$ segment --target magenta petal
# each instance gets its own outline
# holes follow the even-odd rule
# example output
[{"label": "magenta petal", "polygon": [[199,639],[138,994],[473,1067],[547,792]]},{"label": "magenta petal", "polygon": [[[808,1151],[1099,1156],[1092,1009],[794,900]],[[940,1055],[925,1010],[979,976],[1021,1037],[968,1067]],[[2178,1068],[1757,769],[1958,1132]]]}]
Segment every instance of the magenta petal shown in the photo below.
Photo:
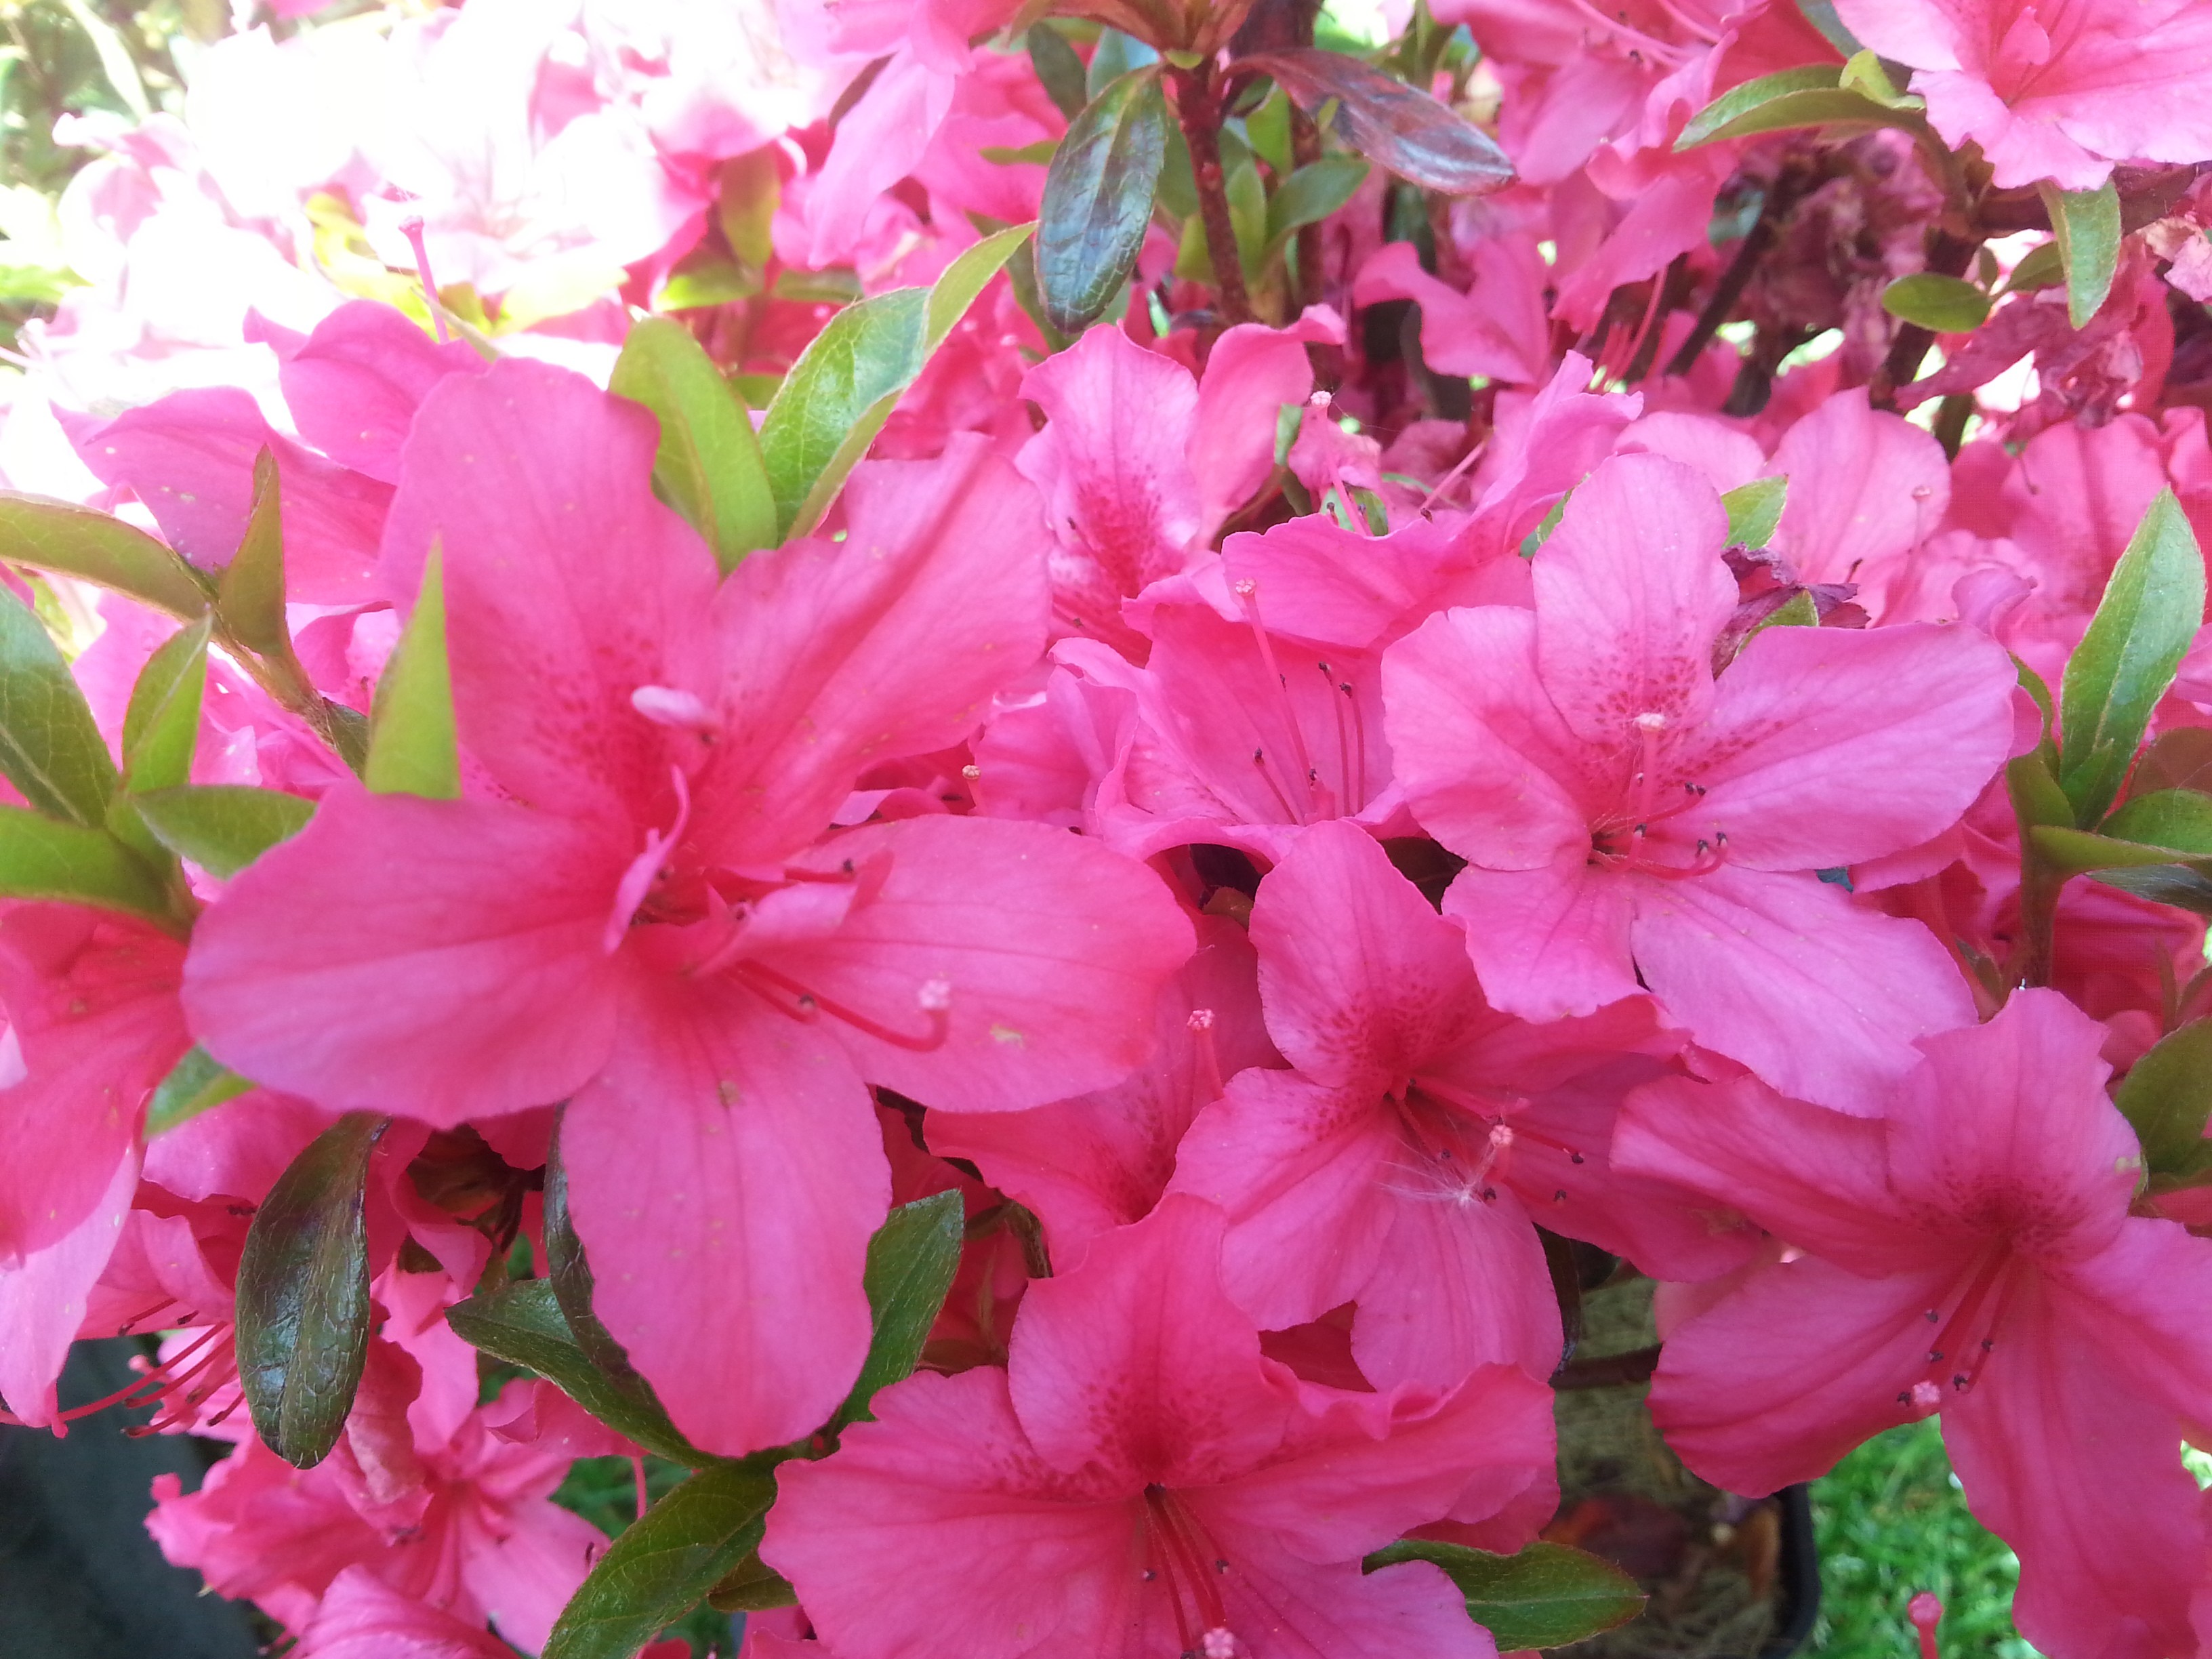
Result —
[{"label": "magenta petal", "polygon": [[[817,870],[888,867],[835,934],[817,944],[781,948],[763,957],[779,972],[905,1040],[893,1042],[842,1019],[829,1022],[863,1075],[943,1110],[1006,1111],[1041,1104],[1117,1082],[1148,1057],[1156,997],[1194,947],[1192,927],[1158,876],[1103,847],[1041,825],[981,818],[930,817],[861,828],[827,842],[801,861]],[[945,1021],[945,1040],[933,1046],[935,1018]]]},{"label": "magenta petal", "polygon": [[1793,425],[1778,447],[1768,471],[1789,479],[1784,510],[1771,545],[1787,556],[1797,580],[1809,583],[1850,581],[1857,568],[1902,556],[1941,526],[1949,502],[1951,482],[1948,460],[1936,438],[1895,414],[1871,410],[1863,386],[1838,392]]},{"label": "magenta petal", "polygon": [[2075,1340],[2097,1355],[2106,1374],[2135,1393],[2160,1401],[2173,1413],[2200,1420],[2212,1395],[2212,1241],[2191,1234],[2177,1223],[2129,1218],[2110,1246],[2087,1260],[2052,1270],[2051,1304],[2062,1310]]},{"label": "magenta petal", "polygon": [[[1271,1535],[1242,1529],[1210,1504],[1191,1505],[1233,1565],[1222,1589],[1229,1629],[1247,1651],[1272,1659],[1494,1659],[1497,1650],[1486,1631],[1470,1620],[1464,1595],[1439,1569],[1426,1562],[1404,1563],[1367,1575],[1352,1560],[1316,1566],[1288,1553]],[[1176,1651],[1173,1640],[1128,1652],[1127,1659],[1151,1659]]]},{"label": "magenta petal", "polygon": [[583,1083],[604,1060],[615,1035],[617,964],[601,940],[626,852],[605,833],[504,803],[440,801],[343,791],[325,799],[308,828],[244,872],[198,923],[185,973],[185,1008],[208,1048],[249,1078],[336,1109],[396,1112],[443,1125],[558,1101]]},{"label": "magenta petal", "polygon": [[1586,742],[1613,748],[1632,741],[1639,716],[1656,715],[1667,728],[1679,729],[1700,720],[1712,703],[1711,642],[1735,608],[1736,584],[1719,555],[1728,541],[1727,517],[1711,485],[1692,470],[1656,455],[1626,455],[1603,461],[1571,495],[1559,526],[1533,562],[1539,625],[1536,652],[1541,682],[1570,729]]},{"label": "magenta petal", "polygon": [[1701,1042],[1745,1064],[1784,1093],[1844,1111],[1871,1115],[1886,1087],[1920,1061],[1915,1039],[1972,1024],[1976,1016],[1971,993],[1946,951],[1922,925],[1856,908],[1841,890],[1814,878],[1724,868],[1701,878],[1669,881],[1638,877],[1632,933],[1636,963],[1662,1005]]},{"label": "magenta petal", "polygon": [[1589,865],[1584,847],[1577,844],[1559,853],[1549,868],[1496,872],[1474,865],[1461,872],[1445,894],[1443,912],[1465,924],[1469,953],[1493,1007],[1535,1021],[1583,1015],[1642,992],[1629,948],[1638,895],[1629,880]]},{"label": "magenta petal", "polygon": [[472,348],[459,339],[437,344],[412,319],[389,305],[359,300],[339,307],[283,360],[278,382],[301,437],[338,462],[390,485],[399,483],[402,449],[416,410],[430,390],[449,374],[481,374],[486,366]]},{"label": "magenta petal", "polygon": [[1712,715],[1677,760],[1684,775],[1705,788],[1695,816],[1727,835],[1730,859],[1753,869],[1800,870],[1847,866],[1921,844],[1956,822],[2003,763],[2012,747],[2012,699],[2018,675],[2003,647],[1975,629],[1907,624],[1866,631],[1808,628],[1769,628],[1754,636],[1720,681]]},{"label": "magenta petal", "polygon": [[384,544],[382,576],[395,601],[412,604],[430,548],[441,547],[457,723],[465,748],[513,796],[552,811],[657,813],[656,805],[668,796],[672,757],[690,754],[696,740],[650,722],[631,700],[639,688],[656,685],[709,696],[708,613],[718,576],[712,554],[678,515],[654,498],[650,483],[658,427],[642,407],[601,392],[579,374],[511,357],[480,375],[451,375],[431,390],[416,419]]},{"label": "magenta petal", "polygon": [[1517,1198],[1504,1189],[1491,1201],[1460,1190],[1424,1189],[1419,1175],[1409,1170],[1378,1194],[1389,1221],[1376,1272],[1360,1293],[1352,1341],[1361,1371],[1382,1388],[1405,1382],[1447,1387],[1480,1364],[1510,1363],[1533,1376],[1548,1376],[1562,1361],[1562,1334],[1558,1306],[1539,1239]]},{"label": "magenta petal", "polygon": [[107,1175],[104,1188],[72,1231],[0,1270],[0,1326],[9,1335],[0,1345],[0,1405],[33,1428],[54,1423],[58,1408],[55,1386],[85,1316],[92,1291],[117,1244],[138,1183],[139,1161],[135,1148],[126,1148]]},{"label": "magenta petal", "polygon": [[[1329,330],[1308,322],[1279,331],[1259,324],[1243,324],[1222,331],[1208,355],[1194,414],[1188,464],[1199,490],[1198,514],[1203,532],[1208,534],[1267,480],[1273,466],[1279,410],[1286,404],[1303,404],[1314,386],[1306,339],[1329,337]],[[1340,325],[1334,341],[1342,343]]]},{"label": "magenta petal", "polygon": [[690,983],[638,970],[629,987],[622,1036],[603,1072],[571,1100],[561,1136],[571,1206],[594,1272],[597,1311],[684,1431],[702,1448],[734,1456],[805,1436],[827,1420],[857,1376],[872,1328],[860,1277],[867,1240],[888,1209],[890,1179],[866,1091],[834,1042],[768,1010],[738,986]]}]

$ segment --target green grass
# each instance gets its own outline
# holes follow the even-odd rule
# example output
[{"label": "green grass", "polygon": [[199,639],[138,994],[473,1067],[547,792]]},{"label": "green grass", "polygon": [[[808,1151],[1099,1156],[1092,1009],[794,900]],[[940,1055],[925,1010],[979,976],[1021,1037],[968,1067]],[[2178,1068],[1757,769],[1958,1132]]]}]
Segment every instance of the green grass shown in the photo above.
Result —
[{"label": "green grass", "polygon": [[1856,1450],[1813,1489],[1823,1583],[1822,1610],[1810,1651],[1833,1659],[1905,1659],[1917,1653],[1916,1635],[1905,1613],[1906,1602],[1919,1590],[1934,1590],[1947,1609],[1939,1633],[1945,1659],[2035,1659],[2036,1650],[2016,1633],[2009,1612],[2019,1564],[2010,1550],[1973,1520],[1953,1474],[1936,1420],[1889,1431]]}]

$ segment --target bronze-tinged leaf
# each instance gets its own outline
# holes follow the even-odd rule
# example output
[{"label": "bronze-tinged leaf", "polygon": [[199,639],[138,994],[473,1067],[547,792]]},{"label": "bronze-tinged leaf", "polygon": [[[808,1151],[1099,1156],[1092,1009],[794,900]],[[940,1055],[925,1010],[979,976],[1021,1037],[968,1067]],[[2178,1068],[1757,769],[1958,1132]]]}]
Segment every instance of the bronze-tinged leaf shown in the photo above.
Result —
[{"label": "bronze-tinged leaf", "polygon": [[1425,188],[1455,195],[1486,194],[1510,182],[1515,175],[1510,161],[1491,137],[1426,93],[1393,78],[1354,58],[1316,48],[1293,48],[1243,58],[1231,68],[1268,75],[1301,107],[1316,115],[1332,100],[1337,104],[1336,130],[1350,147],[1382,167]]},{"label": "bronze-tinged leaf", "polygon": [[1054,327],[1067,336],[1079,333],[1106,312],[1133,268],[1152,213],[1156,188],[1167,149],[1168,117],[1156,64],[1131,70],[1106,85],[1071,125],[1048,171],[1036,233],[1036,258],[1039,289],[1046,317]]}]

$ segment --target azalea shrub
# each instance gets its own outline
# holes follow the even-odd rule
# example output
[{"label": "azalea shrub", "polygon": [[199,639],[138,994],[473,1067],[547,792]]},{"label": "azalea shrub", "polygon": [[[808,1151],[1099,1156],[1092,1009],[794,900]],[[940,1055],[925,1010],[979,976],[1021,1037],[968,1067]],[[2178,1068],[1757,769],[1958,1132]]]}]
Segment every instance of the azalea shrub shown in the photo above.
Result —
[{"label": "azalea shrub", "polygon": [[[1561,1510],[1554,1391],[1649,1382],[1649,1421],[1699,1481],[1748,1501],[1808,1481],[1887,1429],[1937,1417],[1969,1504],[2019,1555],[2018,1630],[2053,1659],[2183,1659],[2212,1651],[2212,1541],[2184,1447],[2212,1425],[2212,672],[2203,542],[2212,524],[2212,3],[2011,0],[1389,0],[1377,18],[1291,0],[468,2],[265,23],[181,56],[179,97],[65,118],[54,139],[92,152],[53,215],[50,313],[24,323],[1,441],[0,1392],[10,1422],[49,1429],[118,1403],[231,1448],[196,1492],[161,1480],[149,1524],[167,1558],[261,1609],[301,1659],[626,1659],[701,1607],[742,1613],[750,1659],[1469,1659],[1573,1642],[1642,1615],[1645,1592]],[[62,1409],[56,1382],[74,1340],[146,1338],[144,1375],[118,1400]],[[1585,1289],[1650,1287],[1658,1343],[1578,1361]],[[556,1490],[633,1463],[612,1540]]]}]

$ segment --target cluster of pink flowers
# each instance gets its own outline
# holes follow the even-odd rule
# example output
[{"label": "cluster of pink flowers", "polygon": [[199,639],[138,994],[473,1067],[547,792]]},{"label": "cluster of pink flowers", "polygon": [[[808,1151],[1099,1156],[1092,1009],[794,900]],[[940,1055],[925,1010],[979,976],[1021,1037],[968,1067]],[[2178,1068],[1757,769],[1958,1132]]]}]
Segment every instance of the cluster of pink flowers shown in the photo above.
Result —
[{"label": "cluster of pink flowers", "polygon": [[[2053,1659],[2198,1659],[2212,1651],[2212,1524],[2183,1448],[2212,1431],[2212,653],[2201,544],[2212,532],[2212,0],[1435,0],[1366,46],[1292,0],[1015,7],[1005,1],[474,0],[426,15],[239,35],[204,54],[185,113],[111,132],[63,205],[82,288],[29,328],[1,441],[0,1395],[10,1421],[64,1429],[55,1383],[75,1339],[162,1333],[133,1405],[236,1448],[196,1493],[156,1487],[161,1547],[284,1626],[298,1659],[629,1655],[702,1598],[750,1608],[752,1659],[1494,1659],[1463,1569],[1529,1547],[1559,1506],[1551,1388],[1570,1351],[1546,1238],[1581,1241],[1660,1282],[1650,1417],[1699,1478],[1751,1497],[1814,1478],[1880,1431],[1939,1414],[1970,1505],[2020,1556],[2019,1629]],[[613,1544],[550,1496],[577,1458],[654,1454],[697,1471]]]}]

